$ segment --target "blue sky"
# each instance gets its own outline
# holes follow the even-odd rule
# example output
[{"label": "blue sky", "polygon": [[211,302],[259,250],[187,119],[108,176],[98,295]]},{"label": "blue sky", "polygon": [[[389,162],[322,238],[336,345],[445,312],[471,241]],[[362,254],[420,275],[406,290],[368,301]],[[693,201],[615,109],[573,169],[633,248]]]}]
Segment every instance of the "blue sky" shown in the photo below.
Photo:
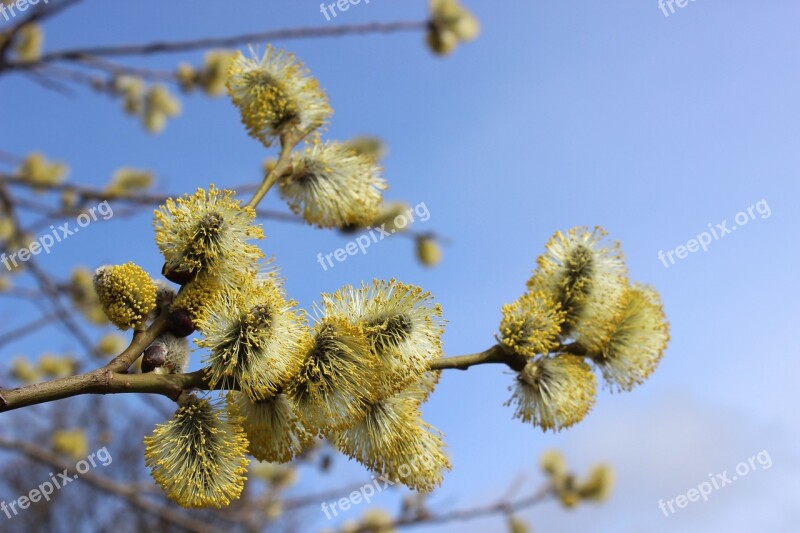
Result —
[{"label": "blue sky", "polygon": [[[651,284],[661,292],[672,328],[672,342],[657,372],[645,385],[625,394],[602,393],[593,412],[580,426],[553,436],[513,420],[504,405],[513,376],[499,367],[447,373],[425,410],[426,419],[445,432],[454,467],[434,501],[446,508],[492,501],[521,470],[533,486],[539,477],[535,464],[542,450],[558,446],[580,472],[596,462],[611,462],[618,470],[618,488],[609,504],[566,512],[551,503],[523,513],[538,530],[638,531],[791,530],[800,515],[790,496],[797,493],[799,416],[791,396],[800,364],[789,336],[798,324],[798,226],[798,111],[798,3],[697,0],[665,18],[656,1],[546,2],[467,0],[482,22],[482,37],[445,60],[430,55],[417,34],[278,42],[301,57],[329,94],[335,113],[326,137],[337,139],[372,133],[387,141],[388,198],[426,204],[432,217],[414,229],[437,231],[453,240],[440,267],[429,271],[415,263],[410,240],[390,239],[324,273],[315,258],[344,244],[348,238],[306,227],[266,222],[264,249],[276,257],[292,296],[307,307],[322,293],[363,279],[396,277],[434,292],[449,321],[444,343],[448,354],[470,353],[490,346],[503,304],[516,299],[551,233],[579,225],[601,225],[623,245],[633,279]],[[74,97],[59,97],[18,76],[0,79],[0,147],[17,154],[37,150],[70,163],[72,180],[102,185],[120,165],[153,169],[164,192],[181,193],[209,183],[230,186],[258,180],[261,161],[271,153],[247,137],[229,100],[185,97],[183,114],[159,136],[149,136],[109,98],[79,90]],[[356,7],[327,23],[316,2],[192,2],[192,9],[149,1],[131,3],[87,1],[47,25],[46,48],[229,35],[275,28],[423,18],[425,1],[376,0]],[[79,262],[90,266],[134,260],[156,274],[161,264],[152,236],[149,215],[94,225],[40,261],[53,271]],[[672,498],[763,450],[768,450],[774,466],[756,471],[668,518],[658,510],[658,500]],[[771,211],[665,269],[657,252],[671,250],[725,219],[732,226],[735,215],[763,200]],[[70,348],[69,338],[56,335],[3,349],[0,363],[18,354]],[[180,61],[198,62],[203,54],[177,54],[130,62],[171,69]],[[495,519],[450,526],[453,531],[484,531],[501,523]],[[357,481],[365,475],[357,465],[340,466],[341,481]],[[286,209],[273,194],[265,206]],[[387,495],[377,503],[392,507],[397,498]],[[22,314],[6,321],[9,326],[26,321]]]}]

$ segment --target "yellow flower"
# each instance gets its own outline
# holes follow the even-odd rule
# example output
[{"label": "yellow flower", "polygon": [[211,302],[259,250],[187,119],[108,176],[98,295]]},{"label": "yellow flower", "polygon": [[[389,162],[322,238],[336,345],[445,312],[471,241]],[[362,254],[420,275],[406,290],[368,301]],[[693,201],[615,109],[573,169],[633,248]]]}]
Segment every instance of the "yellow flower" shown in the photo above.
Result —
[{"label": "yellow flower", "polygon": [[85,430],[78,428],[71,430],[58,430],[53,433],[52,438],[52,446],[54,451],[60,454],[66,455],[77,461],[86,457],[88,453],[88,441]]},{"label": "yellow flower", "polygon": [[235,400],[244,419],[244,426],[249,442],[249,452],[256,460],[283,463],[289,462],[304,452],[312,444],[314,437],[304,427],[298,415],[294,403],[284,394],[278,394],[272,397],[254,402],[244,393],[233,393]]},{"label": "yellow flower", "polygon": [[331,440],[339,450],[367,466],[377,463],[386,457],[397,455],[409,441],[414,439],[419,431],[420,405],[420,398],[411,392],[405,391],[371,404],[367,409],[365,417],[355,424],[332,435]]},{"label": "yellow flower", "polygon": [[11,376],[23,384],[28,384],[38,382],[42,376],[40,370],[32,365],[28,360],[23,357],[16,357],[12,360],[11,367]]},{"label": "yellow flower", "polygon": [[293,309],[297,302],[285,300],[277,280],[270,276],[256,278],[251,277],[238,286],[223,288],[198,323],[198,327],[205,333],[205,338],[197,342],[198,346],[209,349],[210,353],[204,361],[207,365],[206,372],[211,387],[221,386],[227,390],[235,383],[254,401],[273,395],[298,373],[303,362],[306,347],[310,343],[306,324],[302,313]]},{"label": "yellow flower", "polygon": [[239,497],[244,485],[248,461],[245,455],[248,444],[242,424],[234,402],[228,400],[226,409],[221,409],[206,400],[193,398],[178,410],[168,423],[157,426],[153,434],[145,439],[145,461],[153,477],[171,499],[183,507],[192,508],[223,507]]},{"label": "yellow flower", "polygon": [[335,431],[349,426],[363,418],[369,405],[373,399],[378,362],[370,349],[362,328],[355,326],[342,316],[329,314],[316,324],[312,341],[305,352],[303,365],[298,375],[290,382],[287,392],[295,402],[307,428],[313,433]]},{"label": "yellow flower", "polygon": [[166,261],[165,270],[171,272],[209,273],[219,278],[224,285],[234,285],[241,274],[256,270],[257,260],[264,256],[257,246],[247,243],[248,239],[263,239],[263,233],[260,226],[254,225],[255,211],[249,207],[241,207],[239,201],[233,198],[233,191],[216,189],[212,184],[207,192],[199,188],[193,196],[186,195],[176,201],[170,199],[155,212],[154,224],[156,232],[156,241]]},{"label": "yellow flower", "polygon": [[420,378],[409,387],[409,390],[417,394],[420,399],[421,403],[425,403],[433,392],[441,377],[441,370],[425,371]]},{"label": "yellow flower", "polygon": [[167,88],[162,85],[154,85],[144,96],[142,112],[145,128],[152,133],[158,133],[165,127],[167,118],[171,118],[179,115],[181,111],[181,105],[180,101],[170,94]]},{"label": "yellow flower", "polygon": [[565,321],[561,338],[572,337],[589,350],[593,351],[608,340],[615,320],[622,308],[622,296],[628,283],[627,272],[618,242],[607,247],[603,241],[606,233],[599,227],[592,231],[582,227],[571,229],[566,235],[558,231],[546,245],[546,253],[538,258],[538,268],[528,283],[529,290],[546,292],[560,305],[565,314]]},{"label": "yellow flower", "polygon": [[36,190],[40,191],[50,186],[56,185],[64,181],[68,172],[68,168],[65,164],[58,162],[50,162],[40,153],[34,152],[29,154],[15,171],[15,177],[21,180],[29,183],[35,186]]},{"label": "yellow flower", "polygon": [[546,354],[558,346],[558,339],[564,319],[564,312],[560,311],[560,304],[556,303],[547,293],[539,291],[531,293],[527,293],[512,304],[504,305],[502,309],[503,317],[500,325],[501,343],[514,352],[530,358],[538,354]]},{"label": "yellow flower", "polygon": [[451,465],[444,451],[443,435],[435,428],[424,422],[421,418],[417,418],[417,428],[412,439],[398,446],[391,455],[376,458],[372,463],[366,466],[375,473],[386,478],[399,482],[412,489],[422,492],[430,492],[440,485],[443,479],[444,472],[451,469]]},{"label": "yellow flower", "polygon": [[180,63],[177,68],[175,73],[181,90],[187,93],[191,92],[197,82],[199,73],[195,71],[194,67],[187,63]]},{"label": "yellow flower", "polygon": [[73,375],[76,369],[76,362],[71,356],[58,356],[49,353],[45,353],[39,358],[38,365],[39,371],[46,376],[52,378],[58,378]]},{"label": "yellow flower", "polygon": [[14,44],[14,48],[17,58],[20,62],[34,62],[40,60],[44,39],[44,32],[38,24],[30,23],[25,25],[17,32]]},{"label": "yellow flower", "polygon": [[106,187],[106,192],[111,195],[127,195],[139,192],[150,187],[153,182],[153,174],[148,171],[126,167],[121,167],[113,175],[110,182]]},{"label": "yellow flower", "polygon": [[251,57],[247,58],[239,51],[234,58],[227,79],[228,92],[234,104],[239,108],[242,121],[251,136],[269,147],[275,139],[290,133],[308,134],[324,124],[332,113],[325,94],[304,66],[293,54],[267,46],[261,59],[252,48]]},{"label": "yellow flower", "polygon": [[400,482],[411,488],[428,492],[441,483],[443,472],[451,467],[443,451],[444,445],[440,432],[422,420],[420,408],[423,399],[418,388],[412,387],[404,391],[370,404],[363,419],[355,424],[332,435],[331,440],[340,451],[355,459],[375,473]]},{"label": "yellow flower", "polygon": [[515,404],[515,417],[540,427],[544,430],[552,429],[557,431],[569,427],[583,419],[594,404],[596,393],[596,379],[589,366],[578,357],[569,355],[561,355],[556,357],[544,357],[528,363],[522,372],[518,373],[513,395],[506,405]]},{"label": "yellow flower", "polygon": [[207,52],[204,58],[204,65],[198,76],[198,82],[202,87],[205,93],[211,96],[218,96],[225,93],[228,73],[235,57],[235,53],[227,50],[216,50]]},{"label": "yellow flower", "polygon": [[444,329],[441,307],[434,302],[432,295],[418,287],[393,280],[388,281],[376,280],[370,285],[363,283],[359,290],[347,285],[332,295],[323,295],[323,301],[326,307],[347,318],[353,325],[363,328],[371,349],[381,364],[379,377],[381,384],[379,396],[384,397],[404,389],[419,379],[428,368],[430,361],[443,356],[441,339]]},{"label": "yellow flower", "polygon": [[577,484],[576,491],[581,498],[588,501],[602,502],[607,500],[610,496],[614,485],[614,471],[609,465],[598,465],[593,468],[585,481]]},{"label": "yellow flower", "polygon": [[110,321],[123,330],[135,327],[141,324],[150,312],[155,309],[157,289],[150,277],[142,268],[132,262],[123,265],[103,266],[97,269],[94,279],[94,287],[104,312]]},{"label": "yellow flower", "polygon": [[543,471],[550,476],[556,478],[560,478],[566,475],[567,473],[566,461],[563,455],[557,450],[547,450],[540,456],[540,465]]},{"label": "yellow flower", "polygon": [[130,115],[138,115],[142,113],[144,106],[144,84],[142,80],[138,78],[130,76],[119,76],[114,79],[114,91],[123,96],[123,107],[125,112]]},{"label": "yellow flower", "polygon": [[435,238],[428,236],[422,236],[416,239],[417,251],[417,257],[421,264],[427,267],[433,267],[439,264],[442,258],[442,250]]},{"label": "yellow flower", "polygon": [[509,533],[530,533],[531,530],[527,522],[515,515],[508,515],[508,527]]},{"label": "yellow flower", "polygon": [[292,154],[292,172],[280,181],[280,193],[294,213],[301,214],[306,222],[324,228],[338,228],[348,225],[365,226],[371,223],[378,214],[382,199],[382,193],[387,187],[381,175],[381,169],[370,158],[358,154],[341,143],[329,142],[322,143],[315,139],[303,152]]},{"label": "yellow flower", "polygon": [[627,289],[623,297],[623,310],[616,323],[610,338],[593,359],[601,369],[607,383],[622,390],[629,390],[649,377],[658,364],[669,341],[669,328],[658,292],[648,287],[638,284]]},{"label": "yellow flower", "polygon": [[477,19],[472,13],[462,6],[458,0],[430,0],[431,20],[427,37],[428,45],[435,54],[446,55],[452,52],[460,43],[472,41],[477,37],[480,31],[480,25]]},{"label": "yellow flower", "polygon": [[103,357],[116,356],[124,350],[127,344],[124,338],[117,334],[107,334],[99,340],[95,348],[96,354]]},{"label": "yellow flower", "polygon": [[382,509],[372,508],[365,511],[361,518],[359,526],[359,533],[395,533],[396,529],[393,525],[394,521],[391,515]]},{"label": "yellow flower", "polygon": [[224,287],[222,283],[218,278],[207,272],[201,272],[191,281],[183,286],[175,298],[171,308],[174,310],[182,310],[186,312],[192,320],[195,326],[204,322],[212,305],[219,299]]}]

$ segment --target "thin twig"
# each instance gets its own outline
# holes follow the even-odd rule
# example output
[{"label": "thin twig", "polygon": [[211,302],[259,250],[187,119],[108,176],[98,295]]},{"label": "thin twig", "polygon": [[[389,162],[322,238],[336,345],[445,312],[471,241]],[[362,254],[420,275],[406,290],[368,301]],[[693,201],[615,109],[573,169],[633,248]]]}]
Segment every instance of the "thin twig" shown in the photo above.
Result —
[{"label": "thin twig", "polygon": [[[40,59],[40,63],[69,60],[80,60],[94,56],[121,56],[144,55],[230,47],[243,44],[306,38],[334,37],[350,35],[365,35],[379,33],[390,33],[420,31],[428,27],[428,21],[397,21],[399,22],[381,23],[377,22],[357,25],[328,26],[275,30],[218,38],[208,38],[185,41],[164,42],[124,45],[89,47],[56,51],[44,54]],[[23,66],[15,64],[13,66]]]}]

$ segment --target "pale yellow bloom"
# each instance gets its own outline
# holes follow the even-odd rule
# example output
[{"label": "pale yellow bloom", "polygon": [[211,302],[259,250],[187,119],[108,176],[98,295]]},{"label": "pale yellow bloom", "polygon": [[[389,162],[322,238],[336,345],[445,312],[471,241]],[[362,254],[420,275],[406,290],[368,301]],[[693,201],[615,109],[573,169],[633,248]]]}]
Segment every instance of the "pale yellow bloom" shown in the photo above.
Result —
[{"label": "pale yellow bloom", "polygon": [[433,52],[440,55],[446,55],[450,53],[461,43],[475,40],[480,32],[480,25],[477,19],[472,13],[462,6],[458,0],[430,0],[431,21],[427,37],[427,43]]},{"label": "pale yellow bloom", "polygon": [[42,190],[50,186],[60,184],[66,177],[68,172],[68,168],[64,163],[48,161],[41,153],[34,152],[29,154],[15,171],[15,176],[19,179],[27,182],[35,186],[37,190]]},{"label": "pale yellow bloom", "polygon": [[569,427],[582,420],[594,404],[596,393],[596,379],[589,366],[576,356],[561,355],[556,357],[544,357],[528,363],[522,372],[518,374],[513,396],[505,405],[515,405],[514,417],[540,427],[544,430],[558,430]]},{"label": "pale yellow bloom", "polygon": [[507,348],[521,355],[530,358],[538,354],[546,354],[558,346],[558,339],[564,319],[565,313],[560,310],[560,304],[555,302],[551,296],[544,292],[538,291],[525,294],[512,304],[504,305],[502,309],[503,317],[500,325],[501,343]]},{"label": "pale yellow bloom", "polygon": [[427,236],[423,236],[416,239],[417,251],[417,257],[421,264],[427,267],[433,267],[439,264],[442,259],[442,250],[436,239]]},{"label": "pale yellow bloom", "polygon": [[254,401],[273,395],[298,373],[304,361],[305,351],[310,343],[310,337],[303,313],[294,309],[296,302],[286,300],[276,279],[270,276],[260,277],[250,276],[241,282],[240,286],[223,287],[197,324],[206,337],[198,342],[198,346],[208,349],[206,374],[212,387],[219,385],[228,390],[235,382]]},{"label": "pale yellow bloom", "polygon": [[313,433],[326,433],[348,427],[362,419],[375,396],[376,383],[379,364],[369,345],[363,329],[338,314],[328,313],[316,324],[312,341],[305,352],[303,366],[298,374],[289,385],[287,392],[296,404],[307,428]]},{"label": "pale yellow bloom", "polygon": [[602,371],[607,383],[621,390],[629,390],[641,383],[654,371],[661,358],[669,340],[669,328],[658,292],[648,287],[636,284],[625,291],[623,298],[623,310],[615,323],[609,340],[593,358]]},{"label": "pale yellow bloom", "polygon": [[303,151],[292,155],[292,172],[280,180],[280,193],[294,213],[301,214],[306,222],[324,228],[338,228],[348,225],[365,226],[371,223],[378,214],[382,199],[382,193],[387,187],[381,175],[382,170],[370,158],[358,154],[343,144],[332,142],[323,143],[316,140]]},{"label": "pale yellow bloom", "polygon": [[86,432],[80,428],[69,430],[58,430],[53,433],[52,438],[52,446],[54,451],[60,454],[69,456],[76,461],[87,458],[89,450],[89,446]]},{"label": "pale yellow bloom", "polygon": [[115,171],[109,183],[106,187],[106,193],[113,195],[127,195],[139,192],[148,188],[152,185],[154,178],[152,172],[144,170],[126,167],[122,167]]},{"label": "pale yellow bloom", "polygon": [[282,393],[265,399],[253,402],[245,393],[233,393],[244,421],[244,426],[249,442],[249,452],[256,460],[283,463],[289,462],[304,452],[313,442],[314,436],[305,429],[294,404],[288,396]]},{"label": "pale yellow bloom", "polygon": [[257,261],[264,256],[258,247],[246,241],[253,239],[263,239],[263,233],[260,225],[254,225],[255,211],[250,207],[241,207],[240,202],[233,198],[233,191],[216,189],[212,184],[207,191],[199,188],[193,196],[186,195],[176,200],[170,199],[155,212],[154,224],[156,232],[156,241],[166,260],[165,269],[172,272],[208,273],[218,278],[226,285],[235,285],[242,275],[257,270]]},{"label": "pale yellow bloom", "polygon": [[42,29],[38,24],[31,23],[23,26],[17,33],[15,38],[13,51],[16,53],[17,59],[21,62],[34,62],[40,59],[44,42],[44,33]]},{"label": "pale yellow bloom", "polygon": [[242,121],[251,136],[270,146],[275,139],[287,134],[309,134],[327,121],[331,113],[327,98],[317,81],[293,54],[267,46],[263,55],[259,58],[251,48],[251,58],[246,58],[241,52],[237,53],[230,68],[227,81],[228,92],[234,104],[239,108]]},{"label": "pale yellow bloom", "polygon": [[184,507],[192,508],[223,507],[239,497],[244,485],[248,461],[245,455],[248,444],[236,406],[232,401],[227,401],[227,408],[220,408],[204,399],[192,399],[178,410],[168,423],[157,426],[153,434],[145,439],[145,463],[150,469],[153,477],[170,499]]},{"label": "pale yellow bloom", "polygon": [[628,284],[627,272],[618,243],[605,244],[604,239],[606,233],[599,227],[590,232],[586,227],[572,228],[566,235],[558,231],[546,245],[546,253],[538,258],[538,268],[528,283],[529,290],[546,292],[558,303],[565,314],[565,321],[561,338],[572,338],[591,351],[608,341],[615,320],[622,308],[622,296]]}]

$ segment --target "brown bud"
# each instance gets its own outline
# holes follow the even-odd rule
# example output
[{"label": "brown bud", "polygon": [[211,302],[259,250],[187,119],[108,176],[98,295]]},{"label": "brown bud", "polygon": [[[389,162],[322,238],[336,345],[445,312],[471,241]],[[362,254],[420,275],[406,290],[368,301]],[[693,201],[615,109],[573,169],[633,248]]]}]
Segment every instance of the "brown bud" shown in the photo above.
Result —
[{"label": "brown bud", "polygon": [[178,308],[171,311],[168,318],[168,327],[170,332],[177,337],[185,337],[194,332],[196,328],[191,316],[186,310]]},{"label": "brown bud", "polygon": [[162,268],[162,275],[170,281],[180,285],[184,285],[190,281],[196,276],[196,272],[184,270],[174,270],[168,269],[166,262]]},{"label": "brown bud", "polygon": [[164,345],[160,343],[152,343],[144,352],[141,367],[142,373],[149,373],[164,365],[166,356],[166,349]]}]

